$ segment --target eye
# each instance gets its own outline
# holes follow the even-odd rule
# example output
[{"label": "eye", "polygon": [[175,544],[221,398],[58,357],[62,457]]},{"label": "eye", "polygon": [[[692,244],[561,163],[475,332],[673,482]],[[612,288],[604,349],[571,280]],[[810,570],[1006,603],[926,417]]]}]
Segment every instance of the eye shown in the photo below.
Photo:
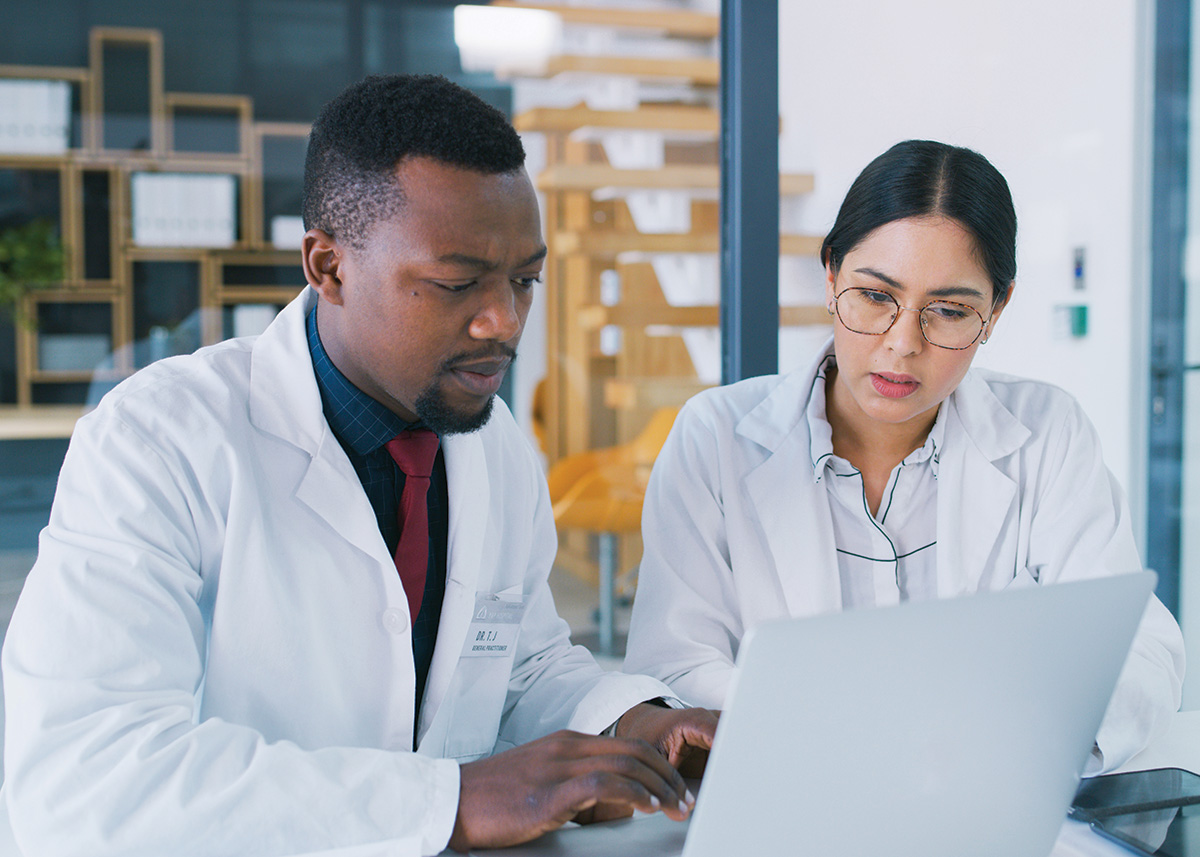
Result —
[{"label": "eye", "polygon": [[855,290],[858,297],[866,303],[878,306],[882,306],[895,303],[894,299],[886,292],[864,288],[859,288]]},{"label": "eye", "polygon": [[966,320],[975,314],[971,309],[964,306],[952,303],[934,303],[928,305],[925,309],[934,319],[950,322],[957,322]]},{"label": "eye", "polygon": [[538,284],[542,282],[540,274],[534,275],[518,277],[513,278],[512,282],[517,287],[524,290],[532,290]]},{"label": "eye", "polygon": [[460,293],[465,291],[476,285],[477,281],[473,280],[465,283],[450,283],[434,281],[434,285],[441,289],[454,293]]}]

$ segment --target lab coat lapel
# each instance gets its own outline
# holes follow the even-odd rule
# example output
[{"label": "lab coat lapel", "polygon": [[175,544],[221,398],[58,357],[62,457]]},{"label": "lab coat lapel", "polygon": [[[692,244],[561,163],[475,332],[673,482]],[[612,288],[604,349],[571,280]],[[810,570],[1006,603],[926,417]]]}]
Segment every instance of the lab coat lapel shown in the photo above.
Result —
[{"label": "lab coat lapel", "polygon": [[807,373],[794,372],[784,378],[771,394],[739,422],[736,433],[763,446],[769,455],[745,477],[743,483],[753,514],[745,525],[757,527],[766,544],[789,616],[815,615],[841,610],[842,603],[831,515],[824,491],[817,486],[810,451],[810,433],[803,408],[824,353]]},{"label": "lab coat lapel", "polygon": [[480,581],[491,578],[483,573],[485,532],[490,508],[490,480],[482,441],[477,433],[443,436],[442,447],[447,473],[449,511],[447,581],[437,640],[420,715],[419,738],[424,736],[443,702],[459,659],[472,618],[477,587]]},{"label": "lab coat lapel", "polygon": [[328,523],[333,532],[384,566],[391,563],[368,500],[363,492],[332,491],[329,486],[355,484],[357,480],[349,460],[325,420],[306,335],[304,319],[318,297],[309,287],[287,306],[254,344],[251,359],[250,396],[251,421],[258,428],[299,448],[310,457],[296,490],[296,497]]},{"label": "lab coat lapel", "polygon": [[1012,511],[1017,498],[1017,484],[996,462],[1020,448],[1031,433],[996,398],[986,384],[973,373],[968,374],[944,406],[949,408],[943,452],[939,457],[937,525],[938,539],[938,596],[943,599],[976,591],[998,555],[1003,555],[1002,543],[1004,524],[1014,518]]}]

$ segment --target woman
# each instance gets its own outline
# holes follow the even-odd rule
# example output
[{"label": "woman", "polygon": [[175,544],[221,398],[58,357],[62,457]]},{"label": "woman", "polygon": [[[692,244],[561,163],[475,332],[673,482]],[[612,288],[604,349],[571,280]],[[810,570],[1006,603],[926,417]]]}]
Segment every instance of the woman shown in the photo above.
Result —
[{"label": "woman", "polygon": [[[721,708],[742,634],[763,621],[1125,572],[1141,567],[1122,491],[1103,463],[1095,430],[1070,396],[1051,385],[969,368],[977,349],[992,336],[1014,291],[1016,218],[1006,181],[987,160],[973,151],[928,141],[906,141],[875,159],[853,183],[821,251],[833,337],[811,367],[788,375],[756,378],[699,395],[683,409],[654,468],[645,503],[643,556],[625,669],[657,675],[692,704]],[[1159,733],[1179,703],[1184,651],[1178,627],[1161,603],[1152,598],[1100,733],[1092,769],[1109,769],[1125,761]]]}]

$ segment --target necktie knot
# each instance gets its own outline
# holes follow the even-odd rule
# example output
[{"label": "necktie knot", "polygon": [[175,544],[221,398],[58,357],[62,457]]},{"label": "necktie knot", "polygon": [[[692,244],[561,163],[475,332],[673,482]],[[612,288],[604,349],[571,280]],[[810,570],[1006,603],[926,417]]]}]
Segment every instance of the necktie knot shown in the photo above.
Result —
[{"label": "necktie knot", "polygon": [[403,431],[387,442],[386,447],[395,463],[406,476],[427,479],[431,477],[434,462],[439,444],[439,438],[434,432],[428,429],[421,428]]}]

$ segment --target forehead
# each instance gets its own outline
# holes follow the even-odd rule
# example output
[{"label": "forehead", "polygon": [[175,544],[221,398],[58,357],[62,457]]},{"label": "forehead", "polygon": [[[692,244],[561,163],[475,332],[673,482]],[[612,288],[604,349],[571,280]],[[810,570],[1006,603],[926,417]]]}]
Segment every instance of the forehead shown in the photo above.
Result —
[{"label": "forehead", "polygon": [[990,277],[981,261],[975,238],[955,220],[943,217],[922,217],[897,220],[876,228],[846,255],[842,268],[851,273],[864,268],[884,274],[905,288],[921,289],[952,285],[984,286],[990,294]]},{"label": "forehead", "polygon": [[503,250],[503,255],[528,256],[541,244],[541,227],[536,195],[524,168],[509,173],[487,174],[446,164],[429,158],[408,158],[399,164],[395,172],[402,201],[394,214],[377,224],[385,240],[401,235],[432,250],[445,249],[449,252],[485,251],[488,258]]}]

